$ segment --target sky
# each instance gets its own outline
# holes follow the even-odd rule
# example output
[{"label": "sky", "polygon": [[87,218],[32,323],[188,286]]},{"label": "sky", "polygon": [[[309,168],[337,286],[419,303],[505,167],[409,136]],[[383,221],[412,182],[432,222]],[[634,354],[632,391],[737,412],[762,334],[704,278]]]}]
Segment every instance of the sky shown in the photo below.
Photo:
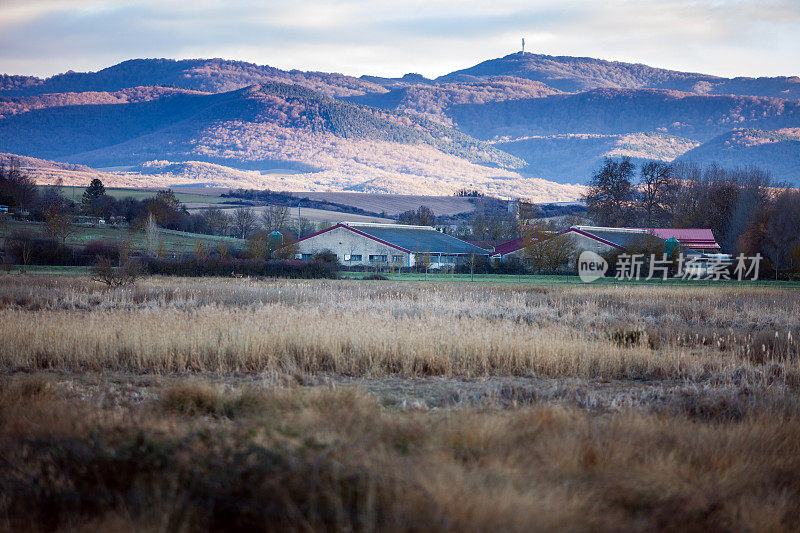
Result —
[{"label": "sky", "polygon": [[95,71],[131,58],[165,57],[177,59],[218,57],[265,64],[285,69],[315,70],[355,75],[399,76],[410,71],[434,77],[519,50],[521,37],[526,38],[526,51],[554,55],[585,56],[640,63],[657,67],[727,76],[800,75],[800,0],[580,0],[576,1],[504,0],[461,1],[439,0],[372,0],[361,2],[342,0],[296,0],[292,1],[218,0],[0,0],[0,73],[47,76],[69,70]]}]

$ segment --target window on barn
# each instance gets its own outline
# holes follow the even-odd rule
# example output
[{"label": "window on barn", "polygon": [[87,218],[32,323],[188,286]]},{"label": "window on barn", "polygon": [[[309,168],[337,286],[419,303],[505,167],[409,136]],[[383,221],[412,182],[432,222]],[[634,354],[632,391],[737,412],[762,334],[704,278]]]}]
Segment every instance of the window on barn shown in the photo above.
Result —
[{"label": "window on barn", "polygon": [[396,263],[402,262],[403,258],[402,255],[393,255],[392,257],[392,261]]},{"label": "window on barn", "polygon": [[309,261],[312,260],[313,256],[313,254],[301,254],[301,259],[305,261]]},{"label": "window on barn", "polygon": [[362,261],[362,255],[358,254],[353,254],[349,256],[349,260],[351,261],[358,262]]},{"label": "window on barn", "polygon": [[389,256],[385,255],[370,255],[369,258],[370,262],[386,262]]}]

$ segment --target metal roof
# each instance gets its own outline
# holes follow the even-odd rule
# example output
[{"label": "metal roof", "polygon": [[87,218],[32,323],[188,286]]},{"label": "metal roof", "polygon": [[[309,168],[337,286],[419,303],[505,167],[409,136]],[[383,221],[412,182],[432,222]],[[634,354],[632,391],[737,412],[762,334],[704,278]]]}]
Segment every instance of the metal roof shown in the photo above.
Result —
[{"label": "metal roof", "polygon": [[662,240],[673,238],[679,241],[681,245],[688,248],[711,249],[720,249],[719,245],[716,241],[711,229],[657,228],[619,228],[588,226],[574,226],[573,229],[585,234],[589,234],[622,247],[627,247],[631,244],[635,244],[642,234],[651,234]]},{"label": "metal roof", "polygon": [[681,245],[689,248],[710,249],[720,249],[720,245],[716,241],[711,229],[684,229],[662,228],[655,228],[651,230],[657,237],[664,239],[674,238],[679,241]]},{"label": "metal roof", "polygon": [[494,249],[494,254],[498,254],[505,255],[519,250],[524,247],[524,241],[522,237],[521,237],[497,245]]},{"label": "metal roof", "polygon": [[620,248],[627,248],[643,242],[648,233],[644,231],[631,232],[625,231],[613,231],[610,227],[608,230],[594,229],[589,230],[582,228],[570,228],[571,231],[595,238]]},{"label": "metal roof", "polygon": [[[674,237],[681,245],[687,248],[702,249],[720,249],[720,245],[716,243],[712,230],[704,229],[656,228],[652,229],[642,228],[620,228],[589,226],[574,226],[561,233],[576,233],[605,243],[618,248],[628,248],[641,243],[645,235],[652,235],[661,240],[665,241]],[[494,249],[494,254],[506,255],[524,247],[523,238],[519,238],[497,245]]]},{"label": "metal roof", "polygon": [[431,227],[425,226],[411,226],[392,224],[342,223],[343,227],[350,228],[373,238],[406,250],[411,253],[489,255],[488,251],[456,238],[438,231]]}]

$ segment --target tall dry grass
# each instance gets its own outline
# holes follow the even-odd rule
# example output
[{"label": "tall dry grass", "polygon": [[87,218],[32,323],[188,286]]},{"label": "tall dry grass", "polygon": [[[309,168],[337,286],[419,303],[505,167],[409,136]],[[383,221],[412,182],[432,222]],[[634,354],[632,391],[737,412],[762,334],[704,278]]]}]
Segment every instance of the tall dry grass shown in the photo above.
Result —
[{"label": "tall dry grass", "polygon": [[800,518],[800,425],[796,411],[777,418],[772,412],[756,410],[740,421],[701,421],[675,413],[662,416],[631,411],[605,417],[550,405],[508,410],[414,411],[386,411],[372,398],[353,389],[281,389],[270,391],[223,389],[198,381],[155,390],[153,399],[130,406],[123,411],[82,401],[69,390],[14,377],[0,382],[0,421],[14,420],[0,425],[0,529],[197,530],[354,530],[521,531],[562,529],[599,531],[654,530],[792,531]]},{"label": "tall dry grass", "polygon": [[762,288],[602,287],[505,288],[495,286],[341,282],[150,280],[134,288],[103,290],[89,281],[50,279],[35,283],[14,281],[0,285],[0,368],[6,371],[46,369],[77,370],[128,370],[138,372],[238,372],[335,373],[357,376],[445,376],[526,375],[653,379],[743,379],[762,384],[779,381],[796,385],[800,380],[800,293]]},{"label": "tall dry grass", "polygon": [[[343,281],[334,282],[149,279],[134,287],[109,290],[82,278],[39,277],[29,280],[9,276],[0,278],[0,530],[445,530],[696,530],[791,531],[800,520],[800,295],[797,291],[731,287],[519,287]],[[392,388],[442,395],[433,402],[406,403]]]}]

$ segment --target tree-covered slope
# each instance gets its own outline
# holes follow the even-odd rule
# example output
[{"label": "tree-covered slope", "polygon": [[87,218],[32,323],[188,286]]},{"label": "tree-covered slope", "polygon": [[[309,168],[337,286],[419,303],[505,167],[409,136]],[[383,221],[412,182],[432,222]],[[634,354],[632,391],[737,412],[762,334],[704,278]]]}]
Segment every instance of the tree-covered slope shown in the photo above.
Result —
[{"label": "tree-covered slope", "polygon": [[493,76],[510,76],[538,81],[560,90],[570,92],[584,91],[599,88],[624,88],[633,89],[646,88],[667,89],[700,94],[727,94],[761,96],[795,99],[800,99],[800,78],[796,76],[750,78],[744,77],[728,78],[656,68],[645,65],[585,57],[555,56],[527,53],[514,53],[501,58],[488,60],[471,67],[453,72],[439,78],[438,81],[473,81]]},{"label": "tree-covered slope", "polygon": [[201,59],[183,60],[161,59],[132,59],[96,72],[79,73],[71,71],[44,79],[15,76],[0,76],[0,96],[28,96],[51,93],[98,91],[117,91],[125,88],[141,86],[164,86],[209,92],[226,92],[252,85],[268,82],[280,82],[297,84],[333,96],[344,96],[386,91],[380,85],[358,78],[334,73],[287,71],[264,65],[220,59]]},{"label": "tree-covered slope", "polygon": [[387,93],[375,93],[346,98],[349,101],[386,109],[390,109],[418,114],[447,124],[451,123],[446,111],[453,105],[468,104],[475,104],[549,96],[561,92],[538,82],[519,78],[503,77],[493,77],[483,81],[460,83],[415,84],[394,89]]},{"label": "tree-covered slope", "polygon": [[705,141],[737,127],[752,127],[762,129],[775,129],[800,125],[800,101],[761,97],[696,95],[674,91],[614,89],[598,89],[581,93],[551,96],[540,98],[487,103],[479,105],[467,104],[450,106],[448,113],[460,130],[476,138],[487,139],[498,137],[516,138],[534,135],[552,135],[574,133],[619,134],[642,132],[660,132],[701,141]]},{"label": "tree-covered slope", "polygon": [[625,135],[572,134],[525,138],[496,144],[502,150],[525,160],[529,164],[521,171],[526,175],[538,176],[561,183],[581,183],[601,166],[604,158],[609,157],[615,158],[626,156],[637,162],[649,160],[664,161],[671,161],[700,144],[687,139],[656,133],[634,133]]},{"label": "tree-covered slope", "polygon": [[800,186],[800,128],[789,128],[775,131],[768,131],[753,129],[736,129],[721,135],[683,154],[680,159],[702,163],[716,162],[724,166],[745,166],[752,165],[760,167],[771,172],[776,180],[788,182],[795,186]]},{"label": "tree-covered slope", "polygon": [[[220,94],[170,94],[154,100],[134,103],[70,105],[37,109],[9,116],[0,122],[0,151],[105,166],[134,164],[155,158],[186,157],[229,158],[234,165],[237,160],[282,159],[283,148],[298,139],[311,142],[317,137],[331,136],[343,140],[367,140],[410,145],[428,145],[442,152],[480,164],[511,168],[522,166],[521,161],[458,131],[420,117],[343,102],[300,86],[276,83],[262,85]],[[311,156],[303,163],[313,164]]]}]

